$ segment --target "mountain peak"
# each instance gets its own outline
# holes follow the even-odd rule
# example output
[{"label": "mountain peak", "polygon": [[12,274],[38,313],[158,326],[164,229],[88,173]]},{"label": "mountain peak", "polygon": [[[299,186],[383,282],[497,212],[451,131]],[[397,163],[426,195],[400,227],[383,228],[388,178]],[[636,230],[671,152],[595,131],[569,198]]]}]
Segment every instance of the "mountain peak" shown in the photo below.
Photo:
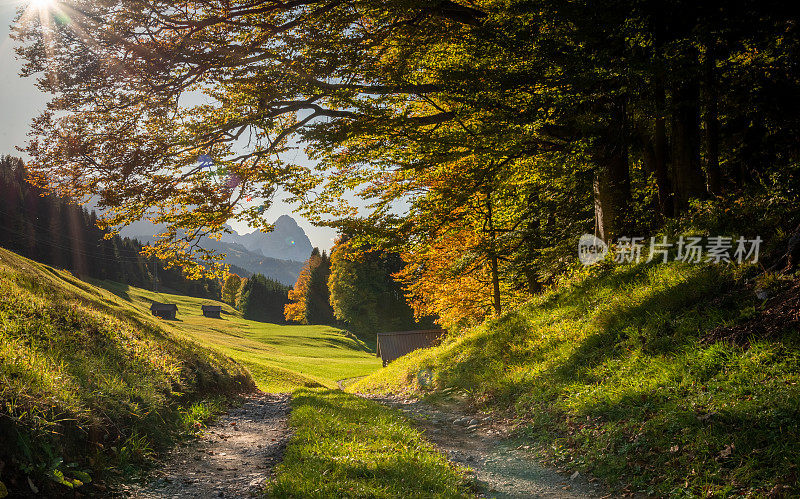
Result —
[{"label": "mountain peak", "polygon": [[[313,248],[307,235],[294,218],[289,215],[281,215],[274,222],[274,231],[266,233],[258,230],[247,234],[241,235],[229,225],[225,226],[233,232],[222,235],[221,241],[225,243],[238,244],[248,250],[271,258],[301,262],[305,262],[309,257]],[[157,226],[145,220],[126,226],[120,234],[125,237],[138,237],[144,240],[164,230],[165,226]]]},{"label": "mountain peak", "polygon": [[227,242],[240,244],[250,251],[256,252],[268,257],[289,260],[304,262],[309,258],[312,248],[310,240],[294,218],[288,215],[281,215],[273,224],[274,230],[270,232],[255,231],[241,236],[235,231],[222,239]]},{"label": "mountain peak", "polygon": [[299,226],[294,218],[289,215],[283,215],[279,216],[276,220],[273,225],[278,226],[283,226],[295,228],[299,228]]}]

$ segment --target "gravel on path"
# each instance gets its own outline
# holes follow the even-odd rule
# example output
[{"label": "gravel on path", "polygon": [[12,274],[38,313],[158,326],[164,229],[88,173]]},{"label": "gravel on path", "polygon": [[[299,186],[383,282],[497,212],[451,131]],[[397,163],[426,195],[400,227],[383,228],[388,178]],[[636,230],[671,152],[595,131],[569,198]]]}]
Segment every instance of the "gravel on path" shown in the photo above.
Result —
[{"label": "gravel on path", "polygon": [[364,396],[401,410],[423,430],[426,438],[447,455],[450,461],[472,471],[481,490],[481,497],[494,498],[544,498],[577,499],[610,497],[605,487],[594,480],[577,473],[560,472],[538,462],[528,446],[521,440],[513,437],[513,427],[509,422],[494,420],[491,416],[466,413],[453,406],[434,406],[415,399],[392,397]]},{"label": "gravel on path", "polygon": [[287,423],[290,395],[258,393],[247,397],[241,407],[233,409],[208,428],[202,437],[176,446],[164,460],[163,466],[149,475],[147,483],[140,485],[126,485],[121,492],[122,497],[149,499],[154,498],[190,498],[246,497],[257,495],[263,488],[265,481],[269,478],[275,465],[280,462],[284,448],[290,435]]}]

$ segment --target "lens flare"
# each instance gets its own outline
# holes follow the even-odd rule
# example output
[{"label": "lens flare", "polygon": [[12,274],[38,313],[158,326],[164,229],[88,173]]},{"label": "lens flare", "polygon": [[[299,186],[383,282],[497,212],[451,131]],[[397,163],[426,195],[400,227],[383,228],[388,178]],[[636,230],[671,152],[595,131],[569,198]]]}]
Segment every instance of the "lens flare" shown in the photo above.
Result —
[{"label": "lens flare", "polygon": [[46,11],[51,9],[55,4],[55,0],[31,0],[30,5],[31,7],[40,11]]}]

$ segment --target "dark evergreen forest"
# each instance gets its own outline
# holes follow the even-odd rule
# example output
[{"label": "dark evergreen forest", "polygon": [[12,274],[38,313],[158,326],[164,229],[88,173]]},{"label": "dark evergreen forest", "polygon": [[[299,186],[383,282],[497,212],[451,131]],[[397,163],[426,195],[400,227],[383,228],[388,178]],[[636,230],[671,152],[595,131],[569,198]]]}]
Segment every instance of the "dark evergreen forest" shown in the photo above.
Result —
[{"label": "dark evergreen forest", "polygon": [[168,291],[204,298],[220,298],[221,287],[218,281],[209,279],[187,280],[180,268],[166,268],[164,261],[144,258],[140,253],[142,245],[138,240],[116,236],[106,238],[107,232],[97,227],[97,215],[68,200],[51,195],[27,182],[25,164],[21,159],[3,155],[0,159],[0,246],[42,263],[67,270],[78,276],[115,281],[138,287]]}]

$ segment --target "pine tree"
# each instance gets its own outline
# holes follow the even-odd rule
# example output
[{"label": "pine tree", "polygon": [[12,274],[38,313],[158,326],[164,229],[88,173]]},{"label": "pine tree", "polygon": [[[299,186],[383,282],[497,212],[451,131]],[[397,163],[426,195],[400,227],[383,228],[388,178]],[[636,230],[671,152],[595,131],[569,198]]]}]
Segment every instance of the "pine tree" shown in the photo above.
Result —
[{"label": "pine tree", "polygon": [[267,322],[284,323],[284,308],[288,300],[289,287],[270,279],[260,274],[256,274],[247,280],[243,288],[240,303],[240,309],[244,317],[248,319]]},{"label": "pine tree", "polygon": [[335,324],[335,319],[333,309],[330,302],[330,293],[328,285],[331,265],[328,255],[324,251],[318,257],[316,264],[310,267],[310,276],[304,302],[305,306],[304,313],[307,324]]}]

